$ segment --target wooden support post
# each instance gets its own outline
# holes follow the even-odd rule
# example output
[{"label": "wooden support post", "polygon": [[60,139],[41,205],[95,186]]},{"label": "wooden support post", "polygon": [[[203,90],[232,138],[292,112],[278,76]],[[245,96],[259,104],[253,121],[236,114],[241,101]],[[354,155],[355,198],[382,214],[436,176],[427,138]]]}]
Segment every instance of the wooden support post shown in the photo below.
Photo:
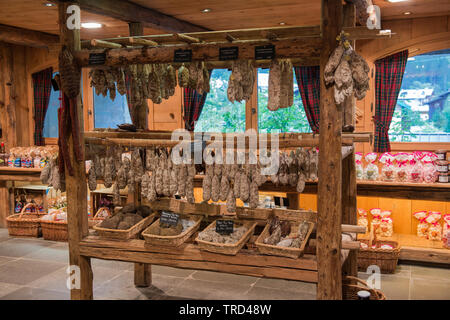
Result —
[{"label": "wooden support post", "polygon": [[[83,237],[88,236],[87,196],[86,174],[85,161],[78,162],[75,158],[73,147],[74,140],[72,134],[68,138],[69,154],[73,169],[74,175],[70,176],[66,168],[67,209],[69,241],[69,260],[70,266],[75,266],[75,272],[74,277],[79,280],[79,286],[75,286],[71,290],[71,299],[76,300],[93,299],[93,279],[90,258],[86,257],[80,255],[79,244]],[[66,23],[68,16],[67,7],[75,3],[58,3],[59,15],[60,37],[61,45],[64,45],[73,50],[80,50],[81,46],[79,29],[68,30]],[[81,93],[77,98],[77,109],[80,127],[80,134],[79,141],[83,141],[83,116],[81,98]],[[84,144],[80,145],[84,150]]]},{"label": "wooden support post", "polygon": [[[352,154],[343,160],[342,175],[342,223],[348,225],[357,225],[357,198],[356,200],[357,192],[356,178],[355,157],[354,151]],[[350,251],[350,252],[343,266],[342,270],[343,276],[357,276],[358,267],[357,266],[357,251]]]},{"label": "wooden support post", "polygon": [[[130,109],[130,114],[132,111],[135,115],[130,117],[135,121],[134,125],[139,129],[148,129],[148,104],[146,99],[143,99],[140,103]],[[143,24],[138,22],[129,23],[129,32],[130,36],[142,36],[144,32],[143,29]]]},{"label": "wooden support post", "polygon": [[135,263],[134,282],[135,286],[138,287],[147,287],[151,285],[152,281],[151,270],[151,266],[150,264],[142,263]]},{"label": "wooden support post", "polygon": [[324,68],[332,52],[337,44],[336,38],[342,28],[342,0],[322,0],[322,18],[321,22],[322,36],[322,49],[320,59],[320,112],[319,163],[318,207],[317,244],[318,278],[317,299],[322,300],[327,299],[342,300],[342,280],[340,256],[341,244],[341,214],[342,178],[341,174],[342,166],[341,141],[342,116],[340,107],[335,104],[333,87],[326,87],[324,80]]},{"label": "wooden support post", "polygon": [[[356,98],[352,95],[346,98],[343,103],[343,131],[348,132],[354,132],[356,125]],[[355,5],[352,3],[346,3],[343,8],[343,27],[355,27],[356,23]],[[351,39],[350,44],[355,50],[355,41]]]}]

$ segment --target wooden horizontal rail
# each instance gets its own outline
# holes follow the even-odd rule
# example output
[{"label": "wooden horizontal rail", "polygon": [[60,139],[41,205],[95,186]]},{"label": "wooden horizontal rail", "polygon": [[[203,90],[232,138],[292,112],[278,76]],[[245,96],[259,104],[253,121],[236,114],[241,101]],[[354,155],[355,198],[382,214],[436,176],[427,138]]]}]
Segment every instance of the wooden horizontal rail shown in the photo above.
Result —
[{"label": "wooden horizontal rail", "polygon": [[[171,139],[172,135],[177,134],[172,131],[155,131],[129,132],[119,131],[116,129],[98,129],[95,131],[90,131],[84,132],[85,138],[118,138],[141,139]],[[309,139],[318,138],[320,134],[304,133],[279,133],[277,135],[280,140]],[[352,139],[353,142],[369,142],[372,135],[370,132],[360,132],[358,133],[342,133],[342,137],[346,139]],[[230,133],[208,132],[189,132],[185,131],[184,134],[190,134],[191,137],[198,136],[209,136],[207,135],[215,136],[222,135],[222,139],[224,140],[228,137],[235,137],[244,136],[246,133]],[[257,136],[265,139],[270,140],[272,135],[270,134],[260,134]]]},{"label": "wooden horizontal rail", "polygon": [[[182,214],[196,214],[208,216],[222,216],[227,215],[225,204],[203,203],[188,203],[188,201],[169,198],[161,198],[148,204],[155,210],[168,210]],[[236,207],[236,217],[242,219],[250,219],[266,221],[271,214],[278,216],[281,220],[298,221],[304,220],[316,223],[317,221],[317,213],[309,210],[299,210],[275,208],[257,208],[253,209],[246,207]]]},{"label": "wooden horizontal rail", "polygon": [[[89,50],[83,49],[74,53],[78,65],[82,67],[94,67],[89,64],[89,57],[91,53],[98,53],[105,52],[105,66],[121,66],[129,64],[164,63],[169,63],[174,61],[174,51],[179,49],[188,50],[192,50],[192,60],[205,61],[219,61],[219,48],[223,47],[227,47],[231,44],[227,43],[201,43],[162,45],[155,47],[133,48],[125,48],[111,49],[106,51],[102,50]],[[302,58],[305,62],[312,57],[317,57],[320,53],[322,41],[319,36],[314,38],[309,38],[280,40],[273,43],[277,58]],[[258,40],[256,41],[238,41],[232,44],[238,48],[240,59],[254,59],[255,51],[255,47],[270,44],[272,43],[267,40]]]},{"label": "wooden horizontal rail", "polygon": [[153,264],[184,268],[208,270],[255,276],[313,282],[317,282],[317,263],[315,255],[305,255],[298,259],[261,255],[255,250],[242,249],[237,255],[231,256],[201,251],[196,244],[184,244],[177,248],[146,245],[143,240],[131,240],[127,241],[105,240],[91,236],[80,241],[80,254],[84,256],[106,259]]},{"label": "wooden horizontal rail", "polygon": [[[341,248],[344,250],[359,250],[360,248],[360,242],[358,241],[342,241]],[[317,242],[316,239],[310,239],[309,241],[309,245],[312,247],[316,247],[317,246]]]},{"label": "wooden horizontal rail", "polygon": [[362,226],[354,225],[342,224],[341,228],[342,230],[342,232],[354,233],[358,233],[365,234],[366,232],[366,227]]},{"label": "wooden horizontal rail", "polygon": [[93,39],[90,41],[90,45],[94,47],[114,49],[121,48],[122,46],[120,44],[108,41],[100,40],[96,39]]}]

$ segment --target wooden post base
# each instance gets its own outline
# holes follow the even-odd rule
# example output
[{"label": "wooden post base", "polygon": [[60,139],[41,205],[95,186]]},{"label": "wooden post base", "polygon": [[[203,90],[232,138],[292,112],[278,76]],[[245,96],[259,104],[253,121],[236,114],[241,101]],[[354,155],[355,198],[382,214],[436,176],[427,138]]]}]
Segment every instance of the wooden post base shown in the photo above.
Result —
[{"label": "wooden post base", "polygon": [[136,287],[148,287],[151,285],[152,281],[151,270],[151,266],[150,264],[140,263],[135,263],[134,278],[134,283]]}]

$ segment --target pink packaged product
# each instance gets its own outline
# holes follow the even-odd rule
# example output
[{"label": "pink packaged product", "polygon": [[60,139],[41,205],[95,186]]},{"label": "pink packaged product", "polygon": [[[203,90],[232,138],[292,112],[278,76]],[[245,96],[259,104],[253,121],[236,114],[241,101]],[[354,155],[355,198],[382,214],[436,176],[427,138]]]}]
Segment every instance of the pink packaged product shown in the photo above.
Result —
[{"label": "pink packaged product", "polygon": [[381,170],[381,180],[386,181],[394,181],[394,172],[395,174],[394,166],[394,162],[395,158],[391,153],[387,152],[381,155],[379,161],[384,164]]},{"label": "pink packaged product", "polygon": [[396,167],[395,180],[399,182],[403,182],[407,181],[408,177],[408,167],[409,155],[410,154],[406,153],[401,152],[403,153],[397,153],[395,156]]},{"label": "pink packaged product", "polygon": [[443,246],[450,249],[450,214],[446,214],[442,217],[444,222],[443,226],[442,233]]},{"label": "pink packaged product", "polygon": [[387,237],[391,237],[393,234],[393,220],[391,217],[391,211],[387,210],[383,210],[380,214],[381,218],[380,225],[378,229],[377,230],[377,234],[380,236]]},{"label": "pink packaged product", "polygon": [[439,225],[439,221],[441,218],[441,213],[436,211],[432,211],[428,213],[430,214],[425,218],[426,222],[430,224],[429,228],[428,229],[428,239],[430,240],[441,241],[442,239],[442,228],[440,224]]},{"label": "pink packaged product", "polygon": [[379,174],[379,170],[377,165],[375,163],[377,159],[377,153],[370,153],[366,154],[365,159],[368,163],[364,171],[364,175],[365,179],[370,180],[377,180]]},{"label": "pink packaged product", "polygon": [[426,183],[434,183],[437,179],[438,175],[434,162],[437,158],[438,157],[434,154],[430,152],[425,152],[424,155],[422,159],[423,169],[422,168],[423,181]]},{"label": "pink packaged product", "polygon": [[361,152],[356,152],[355,155],[356,179],[361,180],[364,178],[364,170],[362,162],[362,156],[363,156]]},{"label": "pink packaged product", "polygon": [[427,238],[428,236],[428,230],[429,226],[427,222],[426,223],[426,219],[428,215],[427,211],[420,211],[413,213],[413,216],[420,221],[417,227],[417,236],[423,238]]},{"label": "pink packaged product", "polygon": [[423,153],[419,151],[415,151],[414,153],[413,151],[412,157],[410,161],[409,172],[409,181],[411,182],[418,183],[422,182],[422,174],[423,168],[421,160],[423,157]]},{"label": "pink packaged product", "polygon": [[358,208],[358,218],[357,225],[360,226],[364,226],[366,229],[366,233],[368,230],[368,226],[367,211],[363,209]]}]

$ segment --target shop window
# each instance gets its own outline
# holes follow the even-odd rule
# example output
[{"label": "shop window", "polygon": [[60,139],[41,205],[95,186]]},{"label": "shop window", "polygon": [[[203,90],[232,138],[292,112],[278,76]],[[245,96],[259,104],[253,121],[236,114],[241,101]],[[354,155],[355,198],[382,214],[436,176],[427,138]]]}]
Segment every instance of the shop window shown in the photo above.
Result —
[{"label": "shop window", "polygon": [[258,128],[259,132],[269,133],[272,132],[311,132],[311,130],[305,113],[300,93],[294,76],[294,102],[292,107],[286,108],[281,108],[275,111],[271,111],[267,108],[268,96],[268,85],[269,69],[258,69]]},{"label": "shop window", "polygon": [[450,142],[450,49],[428,53],[408,58],[401,87],[389,132],[390,140],[396,142]]},{"label": "shop window", "polygon": [[[55,91],[52,85],[51,92],[49,102],[47,110],[44,121],[43,134],[43,138],[58,138],[58,109],[60,105],[60,99],[59,101],[60,91]],[[53,78],[59,73],[57,72],[53,73]]]},{"label": "shop window", "polygon": [[245,101],[232,103],[228,100],[227,96],[228,80],[232,71],[225,69],[214,69],[210,78],[210,91],[207,96],[205,103],[199,118],[195,126],[195,132],[245,132]]},{"label": "shop window", "polygon": [[94,124],[95,128],[117,128],[117,125],[125,123],[131,123],[131,118],[129,113],[126,95],[120,95],[116,88],[116,96],[113,102],[110,98],[108,94],[105,98],[102,94],[97,95],[93,87],[94,105]]}]

